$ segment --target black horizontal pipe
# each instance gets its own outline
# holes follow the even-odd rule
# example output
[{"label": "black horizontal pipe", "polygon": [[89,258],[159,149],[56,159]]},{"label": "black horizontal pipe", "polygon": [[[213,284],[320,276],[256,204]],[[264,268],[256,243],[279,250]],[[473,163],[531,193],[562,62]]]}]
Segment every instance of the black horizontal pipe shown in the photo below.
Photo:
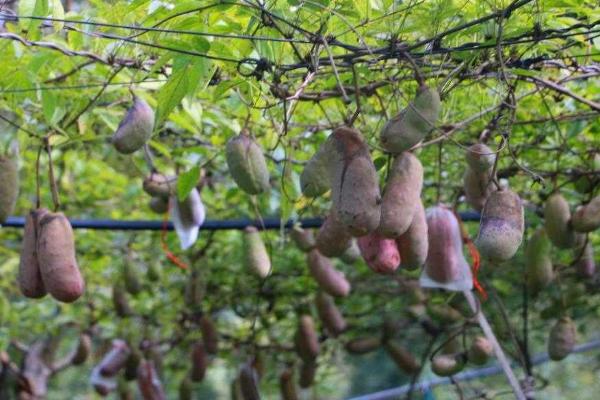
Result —
[{"label": "black horizontal pipe", "polygon": [[[100,219],[70,219],[73,229],[112,230],[132,230],[136,231],[151,230],[160,230],[164,229],[165,222],[154,220],[122,220]],[[280,228],[280,219],[276,218],[266,218],[261,222],[256,220],[244,219],[222,220],[206,220],[201,227],[202,230],[216,231],[217,230],[241,230],[248,226],[255,226],[260,229],[272,230]],[[295,222],[299,222],[304,228],[317,228],[321,226],[323,218],[307,218],[299,221],[288,220],[284,227],[289,228],[293,226]],[[5,227],[23,228],[25,220],[25,217],[8,217],[7,221],[1,226]],[[476,212],[461,212],[459,214],[463,221],[479,221],[481,215]],[[166,223],[166,230],[173,230],[173,225],[170,221]]]}]

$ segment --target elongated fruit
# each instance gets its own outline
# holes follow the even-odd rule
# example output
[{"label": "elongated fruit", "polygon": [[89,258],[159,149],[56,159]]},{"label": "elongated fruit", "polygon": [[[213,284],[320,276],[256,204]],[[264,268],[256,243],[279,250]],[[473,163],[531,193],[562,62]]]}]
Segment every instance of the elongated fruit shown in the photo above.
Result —
[{"label": "elongated fruit", "polygon": [[337,307],[333,298],[329,295],[321,291],[317,295],[315,300],[318,313],[320,319],[331,336],[337,336],[346,330],[347,324],[343,316]]},{"label": "elongated fruit", "polygon": [[381,338],[376,336],[371,337],[361,337],[351,340],[345,344],[345,348],[349,353],[356,354],[364,354],[373,351],[377,349],[381,346]]},{"label": "elongated fruit", "polygon": [[421,366],[418,360],[405,348],[397,343],[393,342],[386,342],[385,347],[386,351],[396,364],[398,368],[407,374],[415,374],[420,370]]},{"label": "elongated fruit", "polygon": [[142,354],[140,350],[136,347],[130,345],[131,352],[125,364],[124,371],[124,377],[127,381],[131,381],[137,379],[137,371],[140,363],[142,359]]},{"label": "elongated fruit", "polygon": [[31,298],[40,298],[45,296],[47,292],[42,280],[37,254],[37,236],[39,229],[39,221],[44,214],[49,213],[47,209],[42,208],[30,211],[26,218],[17,280],[21,291],[24,296]]},{"label": "elongated fruit", "polygon": [[200,309],[205,293],[205,287],[204,282],[201,275],[197,270],[193,270],[186,285],[184,294],[184,298],[185,304],[193,310]]},{"label": "elongated fruit", "polygon": [[444,377],[453,375],[461,371],[464,367],[464,362],[461,358],[461,356],[455,355],[447,355],[438,355],[433,358],[431,365],[431,369],[436,375]]},{"label": "elongated fruit", "polygon": [[428,234],[428,228],[425,211],[422,201],[420,199],[417,203],[413,219],[407,231],[395,240],[400,253],[401,267],[408,270],[415,270],[419,268],[425,263],[427,256],[429,247]]},{"label": "elongated fruit", "polygon": [[546,200],[544,207],[544,224],[545,230],[550,240],[556,247],[563,248],[571,248],[575,244],[576,236],[575,232],[572,230],[569,224],[571,217],[569,205],[563,196],[559,193],[555,193]]},{"label": "elongated fruit", "polygon": [[75,301],[83,294],[85,285],[77,264],[75,253],[75,246],[72,228],[70,223],[63,213],[47,213],[41,217],[39,224],[39,231],[37,241],[37,252],[40,271],[45,288],[54,298],[60,301],[69,303]]},{"label": "elongated fruit", "polygon": [[7,156],[0,156],[0,224],[4,223],[9,215],[14,211],[19,191],[19,184],[18,169],[16,161],[14,159]]},{"label": "elongated fruit", "polygon": [[578,232],[590,232],[600,228],[600,196],[596,196],[586,205],[578,207],[571,219],[571,224],[574,230]]},{"label": "elongated fruit", "polygon": [[381,132],[381,143],[385,150],[392,153],[399,153],[408,150],[422,140],[434,128],[440,113],[441,105],[439,94],[436,90],[423,85],[417,91],[416,97],[402,110],[394,117],[386,123]]},{"label": "elongated fruit", "polygon": [[378,176],[369,151],[369,147],[358,130],[346,127],[336,128],[331,137],[335,160],[330,172],[332,191],[332,209],[336,214],[338,219],[352,236],[362,236],[376,229],[379,224],[381,205],[381,199]]},{"label": "elongated fruit", "polygon": [[265,192],[270,189],[269,174],[266,162],[261,147],[245,131],[240,134],[230,139],[226,145],[226,159],[229,171],[239,188],[249,194],[255,195]]},{"label": "elongated fruit", "polygon": [[496,154],[488,146],[482,143],[477,143],[468,147],[466,155],[466,160],[469,166],[473,171],[482,172],[490,171],[493,167],[495,160]]},{"label": "elongated fruit", "polygon": [[205,376],[206,370],[208,363],[208,359],[204,344],[200,341],[197,341],[193,346],[191,354],[191,358],[192,366],[190,376],[191,380],[195,382],[201,382]]},{"label": "elongated fruit", "polygon": [[124,318],[132,315],[133,313],[128,301],[127,294],[123,286],[120,282],[116,282],[113,286],[112,291],[112,297],[113,305],[115,312],[119,317]]},{"label": "elongated fruit", "polygon": [[105,377],[114,377],[124,366],[131,352],[126,342],[119,339],[113,340],[111,349],[105,354],[99,365],[100,374]]},{"label": "elongated fruit", "polygon": [[166,395],[161,382],[157,373],[155,365],[153,361],[144,359],[139,364],[137,375],[137,381],[140,392],[144,400],[166,400]]},{"label": "elongated fruit", "polygon": [[489,340],[482,336],[477,336],[473,341],[469,349],[467,354],[469,362],[478,365],[482,365],[486,363],[493,354],[493,347]]},{"label": "elongated fruit", "polygon": [[397,269],[400,264],[400,254],[397,247],[396,241],[393,239],[386,238],[377,233],[373,232],[365,236],[358,238],[357,241],[362,256],[369,267],[374,271],[381,274],[391,274]]},{"label": "elongated fruit", "polygon": [[118,152],[125,154],[130,154],[140,149],[152,136],[154,125],[154,112],[150,106],[142,99],[136,96],[134,98],[133,105],[128,111],[112,138],[112,142]]},{"label": "elongated fruit", "polygon": [[481,211],[482,210],[489,195],[495,190],[495,186],[490,183],[491,171],[481,171],[483,172],[476,171],[469,167],[467,167],[463,176],[463,189],[465,193],[465,200],[471,207],[477,211]]},{"label": "elongated fruit", "polygon": [[320,253],[328,257],[340,257],[351,245],[352,237],[343,224],[338,219],[335,212],[331,211],[319,229],[316,239],[316,247]]},{"label": "elongated fruit", "polygon": [[554,280],[553,261],[552,263],[551,252],[552,246],[544,228],[540,227],[534,233],[527,244],[525,251],[526,268],[527,276],[527,283],[530,290],[536,292],[545,287]]},{"label": "elongated fruit", "polygon": [[518,195],[509,190],[501,190],[493,193],[488,197],[482,213],[479,232],[475,242],[475,244],[483,257],[496,262],[505,261],[513,257],[522,242],[524,229],[524,215],[522,202]]},{"label": "elongated fruit", "polygon": [[238,374],[235,379],[232,380],[230,387],[231,400],[243,400],[243,396],[241,390],[240,379]]},{"label": "elongated fruit", "polygon": [[149,208],[154,212],[158,214],[163,214],[167,212],[169,204],[168,203],[168,199],[167,199],[160,197],[152,197],[149,202]]},{"label": "elongated fruit", "polygon": [[86,333],[82,333],[79,337],[77,346],[74,353],[71,359],[71,364],[75,365],[79,365],[84,364],[91,352],[92,348],[92,343],[90,335]]},{"label": "elongated fruit", "polygon": [[267,250],[259,232],[256,227],[249,226],[244,229],[244,251],[245,263],[248,269],[258,276],[258,277],[263,279],[267,277],[271,270],[271,262]]},{"label": "elongated fruit", "polygon": [[381,218],[377,232],[382,235],[389,238],[396,238],[405,233],[408,229],[412,221],[419,202],[422,188],[423,178],[423,169],[419,160],[412,153],[404,152],[397,156],[392,165],[391,170],[383,195],[381,209]]},{"label": "elongated fruit", "polygon": [[323,143],[307,163],[304,168],[300,176],[300,186],[303,194],[307,197],[317,197],[323,194],[329,190],[331,186],[330,175],[330,170],[333,163],[332,154],[331,140],[328,139]]},{"label": "elongated fruit", "polygon": [[469,266],[464,256],[462,248],[462,239],[459,224],[453,212],[444,206],[438,205],[427,210],[426,214],[428,229],[428,241],[430,244],[425,266],[425,271],[430,278],[437,282],[444,283],[448,283],[460,279],[463,271],[470,271]]},{"label": "elongated fruit", "polygon": [[249,363],[245,363],[242,367],[240,371],[239,377],[240,387],[243,400],[260,400],[261,396],[259,391],[258,380],[259,378],[257,373],[253,366]]},{"label": "elongated fruit", "polygon": [[[591,278],[595,275],[596,267],[594,257],[594,251],[593,246],[589,238],[588,241],[584,248],[580,258],[577,262],[576,266],[578,275],[584,278]],[[581,251],[579,248],[577,251]]]},{"label": "elongated fruit", "polygon": [[177,400],[193,400],[193,383],[189,377],[185,377],[181,382],[179,386],[179,399]]},{"label": "elongated fruit", "polygon": [[293,379],[293,370],[290,368],[286,368],[280,375],[279,382],[281,397],[284,400],[298,400],[299,398],[297,392],[295,383]]},{"label": "elongated fruit", "polygon": [[217,354],[218,350],[219,334],[213,321],[209,316],[205,314],[201,318],[199,323],[205,348],[209,354]]},{"label": "elongated fruit", "polygon": [[564,359],[572,352],[576,342],[576,327],[572,320],[568,317],[562,317],[552,328],[550,332],[548,344],[548,354],[552,360],[557,361]]},{"label": "elongated fruit", "polygon": [[303,361],[300,368],[299,385],[301,388],[305,389],[313,385],[317,369],[317,365],[316,361]]},{"label": "elongated fruit", "polygon": [[195,188],[193,188],[185,199],[181,200],[177,200],[173,196],[170,201],[177,201],[178,203],[179,217],[183,226],[189,227],[192,226],[200,226],[204,222],[205,214],[205,209],[201,199],[199,191]]},{"label": "elongated fruit", "polygon": [[311,230],[304,229],[298,224],[291,229],[290,234],[291,238],[299,249],[304,252],[307,252],[313,249],[316,245],[315,238]]},{"label": "elongated fruit", "polygon": [[356,238],[352,238],[350,245],[339,258],[346,264],[353,264],[362,258],[357,242]]},{"label": "elongated fruit", "polygon": [[156,172],[153,172],[143,180],[143,190],[148,194],[154,197],[158,197],[160,198],[167,199],[171,196],[175,196],[177,192],[177,177],[164,175]]},{"label": "elongated fruit", "polygon": [[351,289],[350,284],[343,273],[335,269],[330,259],[327,258],[322,255],[315,249],[307,254],[307,262],[311,275],[322,289],[329,294],[335,297],[343,297],[348,295]]},{"label": "elongated fruit", "polygon": [[312,361],[318,356],[320,347],[314,322],[310,315],[302,315],[299,320],[297,331],[295,337],[295,343],[296,351],[302,360],[307,361]]},{"label": "elongated fruit", "polygon": [[132,295],[136,295],[140,293],[142,289],[142,285],[135,265],[134,266],[133,261],[130,257],[126,257],[124,261],[123,270],[123,280],[126,291]]}]

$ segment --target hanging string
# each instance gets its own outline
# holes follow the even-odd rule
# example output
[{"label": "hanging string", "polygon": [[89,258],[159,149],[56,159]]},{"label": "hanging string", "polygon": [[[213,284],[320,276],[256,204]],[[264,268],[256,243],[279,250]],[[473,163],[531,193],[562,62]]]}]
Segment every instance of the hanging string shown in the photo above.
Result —
[{"label": "hanging string", "polygon": [[480,269],[481,263],[481,258],[479,252],[474,244],[470,238],[465,228],[462,220],[459,214],[453,209],[453,212],[458,221],[461,233],[463,243],[467,246],[470,255],[473,263],[472,268],[472,273],[473,285],[480,295],[483,300],[487,300],[488,296],[485,290],[481,284],[478,279],[478,274]]},{"label": "hanging string", "polygon": [[[170,250],[167,243],[166,238],[168,231],[168,225],[169,221],[168,218],[169,214],[167,210],[164,214],[163,222],[161,232],[161,246],[163,251],[168,259],[174,264],[178,267],[184,270],[188,270],[188,265],[180,259],[173,253]],[[171,200],[169,200],[168,210],[171,208]]]}]

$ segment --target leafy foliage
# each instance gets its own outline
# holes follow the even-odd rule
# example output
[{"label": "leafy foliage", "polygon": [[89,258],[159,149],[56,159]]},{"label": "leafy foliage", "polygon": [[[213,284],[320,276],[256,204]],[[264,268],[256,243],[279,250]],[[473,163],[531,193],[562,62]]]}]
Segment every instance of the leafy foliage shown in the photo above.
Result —
[{"label": "leafy foliage", "polygon": [[[209,219],[297,218],[326,215],[330,202],[329,193],[313,201],[302,196],[298,182],[303,166],[334,128],[351,123],[365,135],[382,184],[391,165],[391,156],[382,151],[378,138],[381,127],[416,95],[418,74],[442,93],[442,111],[437,127],[415,151],[424,167],[423,201],[427,207],[441,201],[467,212],[461,188],[467,146],[485,137],[490,147],[498,150],[497,173],[525,200],[528,237],[543,221],[540,207],[551,192],[559,189],[573,209],[598,194],[599,165],[593,163],[600,150],[600,43],[598,27],[600,14],[594,2],[575,0],[515,1],[279,0],[263,1],[99,1],[20,0],[14,5],[18,21],[1,5],[0,38],[0,149],[19,146],[21,185],[16,215],[25,215],[36,202],[36,164],[39,160],[41,205],[53,206],[48,174],[49,158],[37,152],[49,141],[62,211],[72,218],[153,219],[141,182],[153,167],[164,174],[178,174],[177,195],[181,200],[200,184]],[[161,244],[162,232],[76,231],[77,255],[87,285],[85,297],[68,306],[47,298],[37,301],[23,299],[15,284],[22,231],[3,227],[0,232],[0,349],[20,361],[16,343],[29,344],[50,334],[65,338],[57,353],[64,356],[81,330],[94,331],[95,359],[51,378],[49,398],[60,398],[67,383],[72,394],[92,393],[87,377],[109,340],[119,336],[136,345],[149,342],[161,355],[163,381],[171,399],[189,369],[189,351],[200,336],[197,321],[202,313],[214,315],[223,342],[204,383],[195,386],[196,396],[227,397],[230,383],[242,363],[260,354],[267,364],[260,388],[267,399],[276,395],[278,374],[286,364],[298,364],[292,345],[299,312],[312,311],[317,286],[307,271],[304,254],[295,248],[284,230],[264,233],[274,272],[263,282],[242,267],[242,231],[201,232],[199,242],[186,253],[179,252],[176,236],[168,233],[165,244],[190,266],[181,271],[167,259]],[[426,355],[429,338],[406,311],[413,300],[404,283],[418,278],[419,272],[400,271],[393,278],[377,276],[361,261],[352,265],[336,260],[336,267],[345,272],[354,287],[350,297],[336,301],[351,327],[340,338],[324,340],[314,394],[320,398],[340,398],[411,381],[394,369],[382,352],[366,356],[346,356],[342,345],[353,337],[382,332],[384,320],[400,320],[404,328],[395,335],[419,355]],[[544,350],[549,328],[564,313],[574,318],[582,341],[593,336],[598,324],[598,278],[584,280],[574,273],[576,251],[551,249],[559,279],[537,296],[524,296],[524,246],[512,261],[499,265],[483,264],[480,279],[492,297],[481,306],[515,361]],[[251,197],[237,188],[228,173],[224,153],[225,142],[246,127],[265,151],[271,176],[271,192]],[[132,99],[130,91],[143,97],[156,111],[155,132],[150,144],[151,164],[141,150],[128,157],[117,153],[109,142]],[[143,291],[128,298],[135,315],[118,319],[112,306],[112,285],[122,280],[124,263],[130,263],[142,282]],[[185,293],[193,273],[199,276],[204,295],[200,304],[186,302]],[[467,339],[481,332],[465,320],[443,328],[436,345],[455,329],[464,329]],[[458,297],[444,292],[430,292],[430,304],[454,304]],[[507,387],[500,379],[486,388],[493,396]],[[551,384],[548,394],[563,399],[567,394]],[[526,297],[529,327],[523,332],[523,310]],[[597,249],[600,242],[597,232],[587,236]],[[478,224],[466,224],[473,238]],[[6,393],[0,376],[0,397]],[[523,342],[531,346],[523,356]]]}]

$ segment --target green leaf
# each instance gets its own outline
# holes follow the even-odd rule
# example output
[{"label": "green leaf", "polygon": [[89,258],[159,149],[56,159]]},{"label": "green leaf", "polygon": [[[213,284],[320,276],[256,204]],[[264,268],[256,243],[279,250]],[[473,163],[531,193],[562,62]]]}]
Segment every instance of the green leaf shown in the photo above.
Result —
[{"label": "green leaf", "polygon": [[200,166],[196,166],[184,173],[179,175],[177,181],[177,195],[178,199],[183,200],[187,197],[194,187],[198,184],[200,177]]},{"label": "green leaf", "polygon": [[209,61],[203,58],[190,56],[182,56],[174,59],[173,72],[165,85],[159,90],[157,98],[158,106],[155,125],[160,126],[174,109],[186,95],[194,93],[201,83],[205,84],[208,83],[209,77],[208,71]]},{"label": "green leaf", "polygon": [[151,140],[149,144],[151,148],[160,153],[167,158],[171,159],[171,153],[168,147],[163,145],[163,144],[154,140]]},{"label": "green leaf", "polygon": [[[21,0],[19,10],[20,15],[26,16],[47,17],[49,9],[48,8],[48,0]],[[41,31],[38,29],[42,22],[41,20],[31,19],[28,24],[27,30],[29,38],[33,39],[37,39],[41,37]]]},{"label": "green leaf", "polygon": [[[65,15],[63,6],[61,0],[51,0],[52,12],[51,14],[54,19],[64,19]],[[59,31],[63,28],[64,24],[63,22],[53,21],[53,25],[56,31]]]},{"label": "green leaf", "polygon": [[60,107],[55,94],[50,91],[42,91],[42,108],[45,120],[48,125],[52,126],[58,123],[66,113],[65,109]]},{"label": "green leaf", "polygon": [[374,160],[374,164],[377,171],[381,170],[386,164],[387,162],[387,158],[385,157],[378,157],[378,158]]}]

